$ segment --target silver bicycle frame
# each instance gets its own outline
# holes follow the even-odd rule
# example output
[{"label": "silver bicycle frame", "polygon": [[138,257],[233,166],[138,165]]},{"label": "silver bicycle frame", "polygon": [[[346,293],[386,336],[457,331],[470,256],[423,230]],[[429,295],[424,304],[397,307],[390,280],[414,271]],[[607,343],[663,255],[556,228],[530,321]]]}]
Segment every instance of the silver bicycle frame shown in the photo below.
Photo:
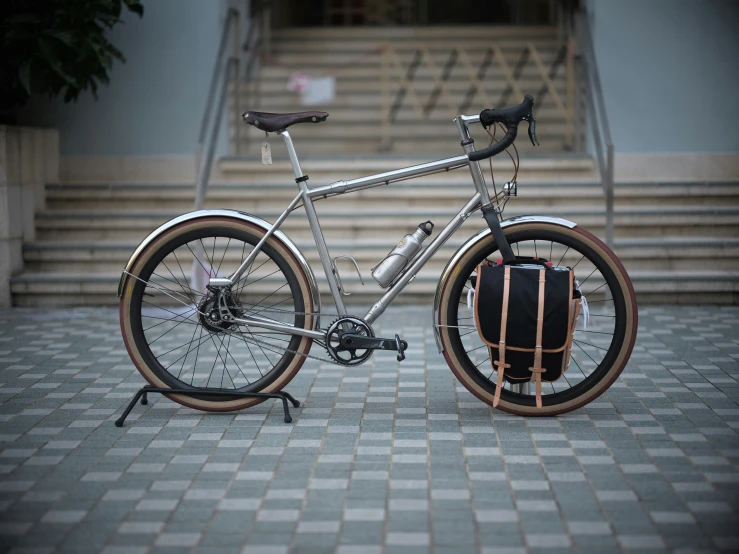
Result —
[{"label": "silver bicycle frame", "polygon": [[[347,315],[342,296],[342,292],[336,268],[330,257],[315,209],[313,200],[331,197],[443,171],[448,171],[465,167],[469,168],[476,191],[466,204],[447,224],[432,242],[425,247],[409,267],[402,272],[395,282],[364,316],[365,321],[372,324],[413,279],[427,262],[476,209],[490,205],[490,200],[479,164],[469,159],[469,154],[474,151],[474,143],[469,135],[468,123],[479,123],[479,116],[461,116],[454,118],[465,154],[458,156],[346,181],[341,181],[310,189],[306,183],[289,133],[285,130],[278,132],[284,140],[299,190],[297,195],[253,249],[237,270],[227,279],[211,280],[211,284],[218,286],[231,285],[238,282],[253,262],[264,244],[280,226],[292,211],[302,202],[337,311],[342,316]],[[299,328],[263,317],[249,316],[234,319],[238,323],[322,340],[325,335],[318,331]]]}]

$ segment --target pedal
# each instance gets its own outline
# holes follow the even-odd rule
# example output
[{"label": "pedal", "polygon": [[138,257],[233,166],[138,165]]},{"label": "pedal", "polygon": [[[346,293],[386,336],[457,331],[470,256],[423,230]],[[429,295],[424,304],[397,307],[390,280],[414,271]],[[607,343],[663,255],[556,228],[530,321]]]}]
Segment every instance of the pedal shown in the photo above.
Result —
[{"label": "pedal", "polygon": [[398,334],[395,335],[396,346],[398,353],[397,357],[397,361],[404,361],[405,357],[404,351],[406,350],[408,345],[406,341],[401,340]]},{"label": "pedal", "polygon": [[368,350],[386,350],[398,352],[397,360],[402,362],[405,358],[404,352],[408,347],[408,343],[401,339],[396,333],[395,338],[391,339],[376,337],[369,337],[364,335],[351,333],[345,333],[341,335],[340,344],[343,349]]}]

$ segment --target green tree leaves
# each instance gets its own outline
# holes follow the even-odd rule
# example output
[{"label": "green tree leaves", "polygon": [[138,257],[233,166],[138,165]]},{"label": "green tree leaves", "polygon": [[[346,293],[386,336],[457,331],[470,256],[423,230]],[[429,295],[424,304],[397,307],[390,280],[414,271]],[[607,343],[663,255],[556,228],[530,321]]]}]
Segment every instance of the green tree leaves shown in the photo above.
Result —
[{"label": "green tree leaves", "polygon": [[120,22],[123,7],[142,17],[144,8],[140,0],[1,0],[0,6],[0,109],[12,109],[25,103],[32,94],[39,94],[54,97],[63,94],[65,102],[76,101],[83,91],[89,90],[96,96],[99,85],[109,83],[109,74],[115,61],[125,62],[124,56],[107,38],[107,31]]}]

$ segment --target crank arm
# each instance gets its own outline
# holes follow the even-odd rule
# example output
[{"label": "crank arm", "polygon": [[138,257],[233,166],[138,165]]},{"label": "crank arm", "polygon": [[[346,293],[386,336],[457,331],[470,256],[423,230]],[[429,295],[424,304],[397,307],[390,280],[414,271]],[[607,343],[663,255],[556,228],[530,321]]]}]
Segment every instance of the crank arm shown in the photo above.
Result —
[{"label": "crank arm", "polygon": [[379,350],[398,351],[398,361],[402,361],[405,357],[404,352],[408,347],[408,343],[400,338],[398,335],[391,339],[376,337],[369,337],[360,334],[344,333],[339,341],[343,349],[370,350]]}]

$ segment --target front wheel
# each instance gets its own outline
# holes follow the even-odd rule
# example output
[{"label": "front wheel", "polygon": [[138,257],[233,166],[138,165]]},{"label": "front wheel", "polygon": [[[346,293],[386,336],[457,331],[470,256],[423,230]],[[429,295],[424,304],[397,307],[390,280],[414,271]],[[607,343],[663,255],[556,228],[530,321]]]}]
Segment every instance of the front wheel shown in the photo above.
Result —
[{"label": "front wheel", "polygon": [[[528,388],[505,383],[497,408],[513,414],[527,416],[550,416],[572,411],[594,400],[612,384],[623,370],[631,354],[636,338],[638,318],[635,294],[627,273],[615,254],[599,239],[580,227],[568,228],[550,223],[530,222],[505,228],[505,234],[515,254],[519,256],[534,256],[573,268],[590,309],[590,322],[586,323],[581,315],[574,338],[570,367],[557,382],[543,384],[542,407],[537,409],[535,395]],[[487,235],[465,253],[453,268],[452,276],[445,285],[440,296],[438,330],[447,363],[461,383],[474,395],[492,406],[496,387],[496,376],[491,365],[488,349],[477,334],[472,310],[467,308],[467,296],[471,277],[480,262],[501,257],[492,235]]]}]

